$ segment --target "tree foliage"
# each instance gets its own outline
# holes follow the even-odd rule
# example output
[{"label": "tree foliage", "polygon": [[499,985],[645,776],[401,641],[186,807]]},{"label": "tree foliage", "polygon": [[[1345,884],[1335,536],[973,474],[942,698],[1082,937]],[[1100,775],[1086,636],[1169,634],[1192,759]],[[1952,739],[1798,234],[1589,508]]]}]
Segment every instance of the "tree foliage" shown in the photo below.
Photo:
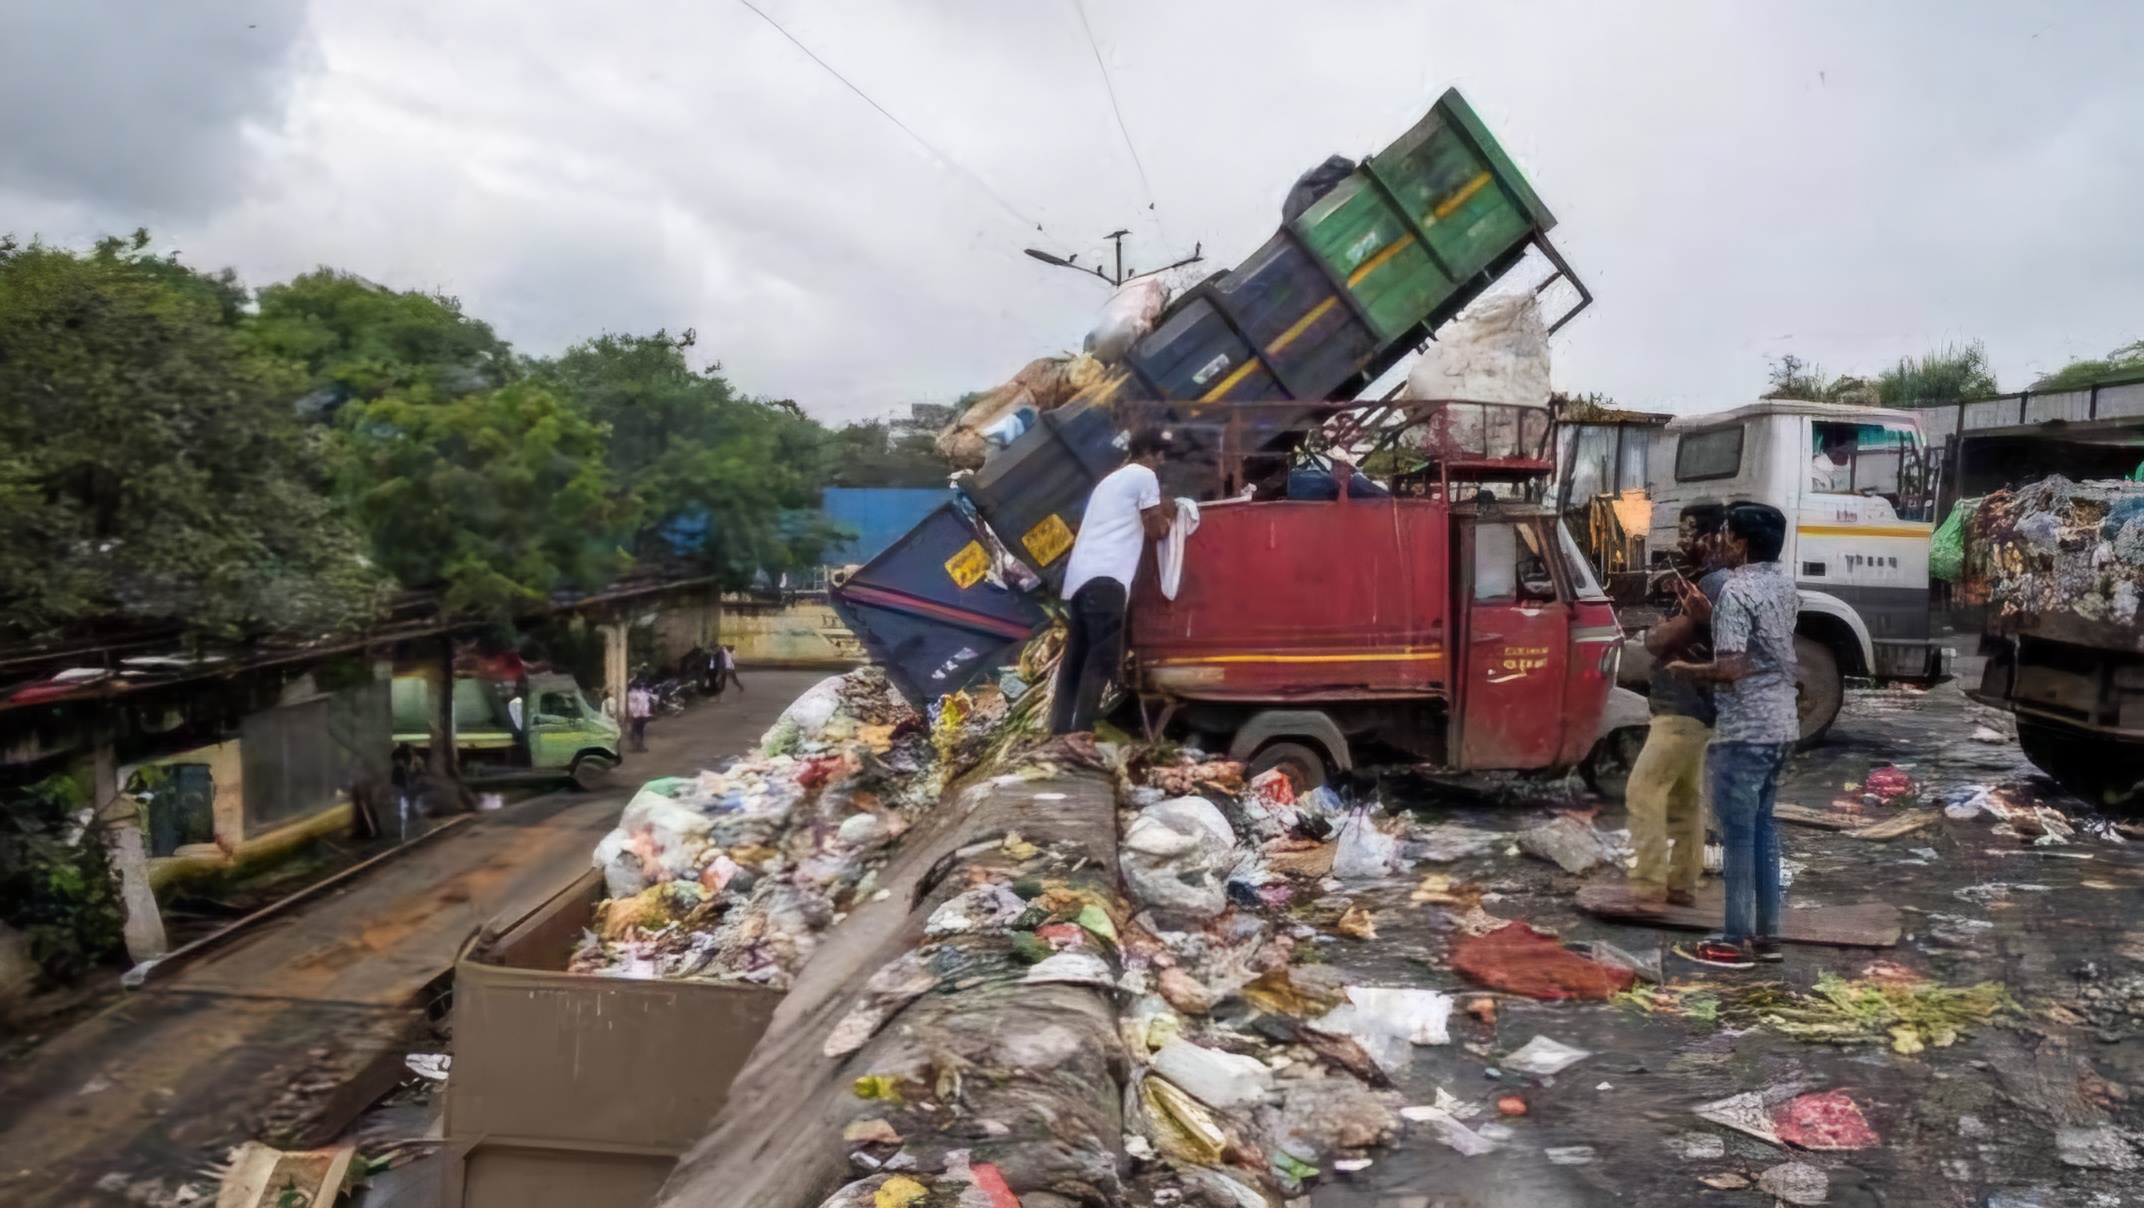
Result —
[{"label": "tree foliage", "polygon": [[2056,391],[2082,389],[2111,380],[2144,377],[2144,341],[2138,341],[2110,351],[2104,358],[2073,360],[2062,369],[2035,382],[2031,388],[2035,391]]},{"label": "tree foliage", "polygon": [[857,422],[829,434],[827,480],[829,486],[931,488],[944,487],[951,468],[935,446],[936,432],[951,420],[951,408],[917,405],[909,417]]},{"label": "tree foliage", "polygon": [[1903,408],[1988,398],[2000,392],[1982,344],[1946,345],[1918,358],[1906,357],[1873,379],[1850,375],[1831,377],[1818,366],[1789,353],[1769,362],[1769,388],[1763,398]]},{"label": "tree foliage", "polygon": [[637,514],[646,522],[634,541],[633,551],[647,563],[681,562],[733,589],[813,562],[832,533],[811,515],[824,482],[825,432],[793,404],[741,398],[715,367],[696,372],[685,357],[695,341],[690,330],[675,338],[660,330],[651,336],[603,335],[529,367],[533,378],[575,402],[609,433],[607,463],[611,477],[630,491]]},{"label": "tree foliage", "polygon": [[324,497],[316,457],[289,404],[301,382],[288,365],[255,349],[245,332],[245,293],[229,274],[207,275],[148,252],[145,232],[128,240],[106,239],[87,253],[0,240],[0,529],[0,637],[13,640],[53,637],[112,619],[224,636],[332,630],[372,608],[380,584],[361,558],[361,546]]},{"label": "tree foliage", "polygon": [[613,579],[628,561],[622,547],[638,513],[631,499],[615,488],[605,460],[607,431],[568,400],[539,384],[525,381],[442,400],[423,387],[343,408],[332,444],[339,498],[369,535],[377,562],[406,586],[442,590],[450,608],[506,617],[561,589],[592,590]]},{"label": "tree foliage", "polygon": [[122,947],[124,914],[100,829],[88,815],[88,796],[76,779],[61,773],[22,787],[0,788],[0,918],[28,935],[31,954],[52,981],[69,982]]},{"label": "tree foliage", "polygon": [[228,272],[210,275],[149,252],[146,233],[78,251],[0,241],[0,526],[0,640],[54,637],[123,619],[213,637],[316,636],[375,617],[394,587],[441,593],[450,609],[506,619],[557,592],[593,592],[632,570],[710,575],[737,589],[813,564],[835,532],[817,510],[822,486],[941,486],[946,472],[930,441],[945,417],[930,410],[828,432],[792,403],[741,396],[716,366],[695,370],[686,359],[694,334],[602,335],[548,359],[526,360],[448,295],[390,289],[326,267],[250,293]]},{"label": "tree foliage", "polygon": [[1994,396],[2000,392],[1983,345],[1978,341],[1963,345],[1949,345],[1932,350],[1921,358],[1904,358],[1878,378],[1878,396],[1882,405],[1892,407],[1916,407],[1975,400]]},{"label": "tree foliage", "polygon": [[312,390],[302,401],[301,411],[325,415],[348,400],[372,401],[394,392],[421,392],[440,399],[502,386],[518,374],[513,352],[488,325],[463,314],[456,299],[418,291],[397,292],[350,274],[324,268],[260,290],[257,315],[248,326],[263,352],[301,366]]}]

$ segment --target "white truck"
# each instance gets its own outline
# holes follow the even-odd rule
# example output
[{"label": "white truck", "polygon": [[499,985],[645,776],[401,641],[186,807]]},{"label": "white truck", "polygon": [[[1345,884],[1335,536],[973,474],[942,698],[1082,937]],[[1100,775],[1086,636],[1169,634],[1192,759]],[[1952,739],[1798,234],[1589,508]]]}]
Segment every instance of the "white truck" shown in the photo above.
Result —
[{"label": "white truck", "polygon": [[[1728,411],[1677,417],[1648,433],[1643,480],[1653,506],[1644,546],[1651,567],[1666,567],[1675,551],[1682,507],[1700,501],[1769,503],[1790,520],[1782,556],[1799,589],[1800,707],[1804,742],[1821,736],[1839,713],[1847,677],[1886,683],[1933,683],[1949,677],[1952,651],[1932,635],[1928,564],[1940,460],[1929,455],[1918,418],[1912,411],[1771,399]],[[1640,642],[1625,646],[1624,682],[1642,682],[1651,668]],[[1644,617],[1632,615],[1625,629],[1641,628]]]}]

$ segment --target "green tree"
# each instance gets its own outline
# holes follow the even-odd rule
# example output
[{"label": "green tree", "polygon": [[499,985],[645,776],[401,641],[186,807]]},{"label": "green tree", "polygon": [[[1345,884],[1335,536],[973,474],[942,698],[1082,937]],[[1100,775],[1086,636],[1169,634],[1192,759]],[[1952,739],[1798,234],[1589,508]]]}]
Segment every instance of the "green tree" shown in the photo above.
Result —
[{"label": "green tree", "polygon": [[378,602],[380,582],[361,557],[362,546],[323,496],[315,452],[288,404],[302,383],[287,365],[255,349],[244,330],[246,295],[229,272],[210,275],[148,252],[145,231],[127,240],[105,239],[87,253],[0,239],[0,530],[0,639],[57,637],[114,619],[220,637],[266,633],[315,634],[342,628],[368,615]]},{"label": "green tree", "polygon": [[2062,369],[2035,382],[2030,389],[2036,391],[2055,391],[2081,389],[2110,380],[2144,377],[2144,341],[2138,341],[2113,350],[2103,358],[2073,360]]},{"label": "green tree", "polygon": [[615,578],[629,562],[623,544],[639,513],[632,497],[614,487],[606,462],[608,431],[565,398],[537,383],[525,381],[441,400],[422,387],[342,408],[333,439],[338,495],[370,538],[376,561],[408,587],[443,591],[449,607],[505,618],[561,589],[594,590]]},{"label": "green tree", "polygon": [[259,290],[257,312],[248,327],[262,350],[303,367],[310,392],[301,402],[303,412],[325,414],[351,399],[369,402],[393,392],[426,391],[433,397],[446,398],[502,386],[519,374],[511,347],[486,324],[463,314],[457,299],[423,292],[392,290],[347,273],[324,268]]},{"label": "green tree", "polygon": [[935,434],[948,420],[941,417],[951,408],[917,405],[910,417],[856,422],[829,433],[827,443],[827,485],[846,487],[944,487],[952,469],[935,447]]},{"label": "green tree", "polygon": [[1902,358],[1896,366],[1880,375],[1876,384],[1881,405],[1901,408],[1976,400],[2000,393],[1983,345],[1977,341],[1963,345],[1949,345],[1933,350],[1921,358]]},{"label": "green tree", "polygon": [[1766,399],[1819,402],[1832,401],[1831,397],[1836,391],[1835,381],[1824,373],[1820,367],[1790,353],[1771,360],[1768,372],[1769,389],[1762,397]]},{"label": "green tree", "polygon": [[531,364],[531,377],[573,401],[609,433],[608,466],[612,479],[630,492],[646,524],[635,538],[634,552],[650,563],[678,561],[733,588],[814,563],[833,530],[812,515],[823,480],[826,433],[793,403],[740,397],[715,366],[696,372],[685,357],[695,338],[690,329],[681,335],[606,335],[574,346],[558,357]]}]

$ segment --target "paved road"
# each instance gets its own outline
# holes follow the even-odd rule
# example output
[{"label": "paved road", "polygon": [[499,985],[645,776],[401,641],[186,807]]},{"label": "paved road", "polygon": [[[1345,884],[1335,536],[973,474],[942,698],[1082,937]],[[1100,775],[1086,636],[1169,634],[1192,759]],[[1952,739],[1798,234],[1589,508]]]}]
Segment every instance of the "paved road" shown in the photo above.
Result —
[{"label": "paved road", "polygon": [[824,673],[768,670],[748,676],[748,691],[650,725],[648,754],[631,758],[599,793],[562,792],[534,798],[478,818],[318,899],[267,922],[174,975],[58,1036],[0,1077],[0,1204],[36,1208],[161,1203],[189,1179],[213,1201],[213,1179],[204,1171],[229,1146],[321,1114],[323,1102],[351,1093],[364,1066],[398,1061],[404,1039],[422,1026],[426,990],[446,974],[461,943],[487,919],[535,906],[586,868],[590,852],[640,782],[658,775],[689,773],[751,745],[779,711]]}]

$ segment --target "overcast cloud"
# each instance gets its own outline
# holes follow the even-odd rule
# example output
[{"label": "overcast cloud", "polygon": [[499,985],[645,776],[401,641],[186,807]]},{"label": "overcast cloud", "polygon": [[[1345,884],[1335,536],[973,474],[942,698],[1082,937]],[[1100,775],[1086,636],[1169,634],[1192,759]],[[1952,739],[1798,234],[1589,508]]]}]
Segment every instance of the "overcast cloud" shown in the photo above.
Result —
[{"label": "overcast cloud", "polygon": [[1738,404],[1762,389],[1766,358],[1790,351],[1834,371],[1871,371],[1944,340],[1984,339],[2006,386],[2144,335],[2144,72],[2144,7],[2130,3],[1499,3],[1084,0],[1148,181],[1128,153],[1073,3],[755,1],[948,157],[927,153],[736,0],[585,5],[522,0],[0,1],[0,231],[71,243],[144,225],[191,262],[266,283],[326,263],[396,286],[441,289],[538,354],[600,332],[692,328],[743,390],[797,400],[832,421],[992,385],[1032,357],[1077,346],[1106,287],[1022,257],[1026,245],[1094,256],[1106,231],[1131,226],[1135,263],[1154,264],[1203,242],[1207,272],[1230,265],[1269,235],[1289,182],[1328,153],[1363,154],[1403,132],[1447,85],[1461,87],[1561,220],[1555,238],[1599,300],[1556,339],[1556,384],[1642,407],[1687,411]]}]

